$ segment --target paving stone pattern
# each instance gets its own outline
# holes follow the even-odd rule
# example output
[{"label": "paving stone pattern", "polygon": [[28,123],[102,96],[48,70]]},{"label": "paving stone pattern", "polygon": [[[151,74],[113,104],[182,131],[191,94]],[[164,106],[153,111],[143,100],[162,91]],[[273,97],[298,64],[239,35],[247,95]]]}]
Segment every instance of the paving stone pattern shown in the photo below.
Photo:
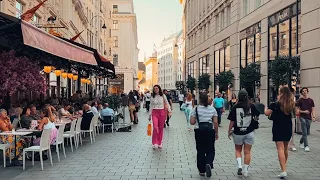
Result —
[{"label": "paving stone pattern", "polygon": [[[147,120],[148,116],[144,109],[140,111],[140,123],[132,128],[132,132],[121,132],[100,134],[97,138],[95,143],[92,146],[87,136],[83,146],[73,152],[67,146],[67,160],[61,155],[61,162],[58,162],[55,151],[53,155],[54,166],[52,167],[47,159],[44,164],[44,171],[41,171],[40,162],[35,162],[35,166],[32,167],[31,161],[27,161],[26,170],[22,172],[22,167],[14,167],[0,168],[0,179],[29,180],[68,180],[113,179],[166,180],[199,180],[208,178],[200,178],[196,166],[196,153],[194,135],[193,131],[188,131],[184,114],[178,110],[178,105],[175,105],[173,116],[170,122],[170,127],[165,129],[164,145],[162,150],[151,148],[151,138],[146,135]],[[219,131],[220,138],[216,143],[216,155],[212,179],[236,179],[267,180],[278,179],[276,174],[279,174],[279,166],[276,149],[271,137],[271,122],[264,117],[260,118],[260,128],[255,132],[256,136],[255,143],[253,147],[251,167],[249,169],[250,173],[250,177],[246,178],[236,176],[237,169],[234,154],[234,146],[232,141],[227,138],[227,131],[228,121],[224,114],[222,126]],[[309,140],[311,151],[307,153],[297,147],[298,152],[290,152],[288,166],[288,179],[305,179],[320,180],[320,131],[320,123],[318,122],[311,125],[313,126]],[[300,135],[297,135],[295,141],[297,146]]]}]

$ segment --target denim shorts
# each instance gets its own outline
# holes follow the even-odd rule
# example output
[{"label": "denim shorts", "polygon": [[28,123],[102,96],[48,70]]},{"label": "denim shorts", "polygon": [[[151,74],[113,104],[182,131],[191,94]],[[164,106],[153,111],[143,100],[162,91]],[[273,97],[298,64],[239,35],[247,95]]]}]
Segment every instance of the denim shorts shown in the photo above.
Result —
[{"label": "denim shorts", "polygon": [[233,134],[233,138],[234,144],[239,145],[247,144],[252,145],[254,144],[254,131],[250,133],[245,135],[237,135]]}]

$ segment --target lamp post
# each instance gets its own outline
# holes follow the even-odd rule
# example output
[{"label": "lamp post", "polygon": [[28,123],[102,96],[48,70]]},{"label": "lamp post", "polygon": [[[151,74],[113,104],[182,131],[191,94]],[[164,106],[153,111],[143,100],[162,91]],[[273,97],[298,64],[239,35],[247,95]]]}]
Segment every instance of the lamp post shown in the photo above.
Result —
[{"label": "lamp post", "polygon": [[99,17],[103,19],[104,23],[101,28],[103,29],[107,29],[105,22],[105,19],[100,15],[96,15],[95,17],[94,15],[90,21],[90,31],[89,29],[90,33],[90,47],[92,47],[92,43],[91,36],[93,34],[92,29],[92,22],[94,18]]}]

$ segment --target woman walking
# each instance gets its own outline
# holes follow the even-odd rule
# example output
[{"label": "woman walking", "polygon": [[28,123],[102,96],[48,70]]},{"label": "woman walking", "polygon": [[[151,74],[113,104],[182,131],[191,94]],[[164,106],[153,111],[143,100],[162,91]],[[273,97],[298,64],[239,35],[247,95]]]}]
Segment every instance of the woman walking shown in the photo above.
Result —
[{"label": "woman walking", "polygon": [[168,111],[169,115],[170,118],[171,116],[171,108],[166,97],[163,93],[160,86],[156,84],[153,88],[153,91],[150,102],[151,112],[149,116],[149,122],[152,118],[153,125],[152,142],[152,144],[154,149],[158,147],[160,149],[162,148],[163,140],[163,131],[165,123],[166,118],[166,111]]},{"label": "woman walking", "polygon": [[192,94],[189,92],[187,95],[187,97],[185,101],[185,105],[184,112],[186,117],[188,129],[190,132],[191,128],[190,119],[191,113],[194,107],[194,102]]},{"label": "woman walking", "polygon": [[278,157],[280,164],[282,172],[278,177],[286,177],[287,175],[286,170],[286,166],[288,158],[288,145],[290,140],[292,136],[292,113],[294,112],[295,108],[295,104],[294,99],[290,90],[288,87],[282,87],[276,103],[272,103],[269,108],[265,111],[265,115],[270,116],[270,118],[273,122],[272,132],[273,136],[273,140],[276,144],[277,149],[278,153]]},{"label": "woman walking", "polygon": [[230,111],[235,104],[236,104],[237,100],[236,94],[233,93],[232,96],[231,100],[229,102],[229,109]]},{"label": "woman walking", "polygon": [[195,108],[192,112],[190,121],[192,125],[195,125],[195,130],[194,128],[195,135],[197,154],[197,165],[199,172],[199,176],[204,176],[211,177],[212,173],[210,172],[213,167],[213,163],[215,155],[215,141],[218,140],[218,121],[217,119],[218,115],[214,107],[210,106],[208,99],[209,99],[207,94],[202,93],[200,96],[200,105]]},{"label": "woman walking", "polygon": [[136,124],[135,117],[136,105],[137,101],[134,96],[134,94],[131,90],[131,92],[129,92],[128,99],[128,103],[129,107],[130,117],[131,123],[132,123]]},{"label": "woman walking", "polygon": [[[235,146],[235,152],[238,169],[237,174],[242,175],[246,177],[248,176],[248,168],[250,164],[251,158],[251,148],[254,143],[254,132],[256,124],[255,120],[260,114],[253,104],[251,104],[249,100],[247,90],[240,90],[238,96],[238,102],[234,105],[229,114],[228,119],[230,120],[228,134],[230,140],[232,135]],[[244,169],[242,169],[242,151],[244,148]]]}]

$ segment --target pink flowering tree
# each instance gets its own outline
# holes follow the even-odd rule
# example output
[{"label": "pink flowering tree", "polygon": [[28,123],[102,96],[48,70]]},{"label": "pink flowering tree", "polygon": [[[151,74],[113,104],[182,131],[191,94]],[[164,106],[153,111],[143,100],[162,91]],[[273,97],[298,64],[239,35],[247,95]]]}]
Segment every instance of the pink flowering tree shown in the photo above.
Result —
[{"label": "pink flowering tree", "polygon": [[45,78],[40,73],[41,69],[39,65],[26,57],[16,57],[14,51],[10,51],[8,52],[4,52],[0,53],[0,95],[6,96],[8,95],[10,96],[16,92],[20,91],[21,92],[27,91],[31,91],[37,94],[44,94],[46,91],[46,87],[47,87]]}]

